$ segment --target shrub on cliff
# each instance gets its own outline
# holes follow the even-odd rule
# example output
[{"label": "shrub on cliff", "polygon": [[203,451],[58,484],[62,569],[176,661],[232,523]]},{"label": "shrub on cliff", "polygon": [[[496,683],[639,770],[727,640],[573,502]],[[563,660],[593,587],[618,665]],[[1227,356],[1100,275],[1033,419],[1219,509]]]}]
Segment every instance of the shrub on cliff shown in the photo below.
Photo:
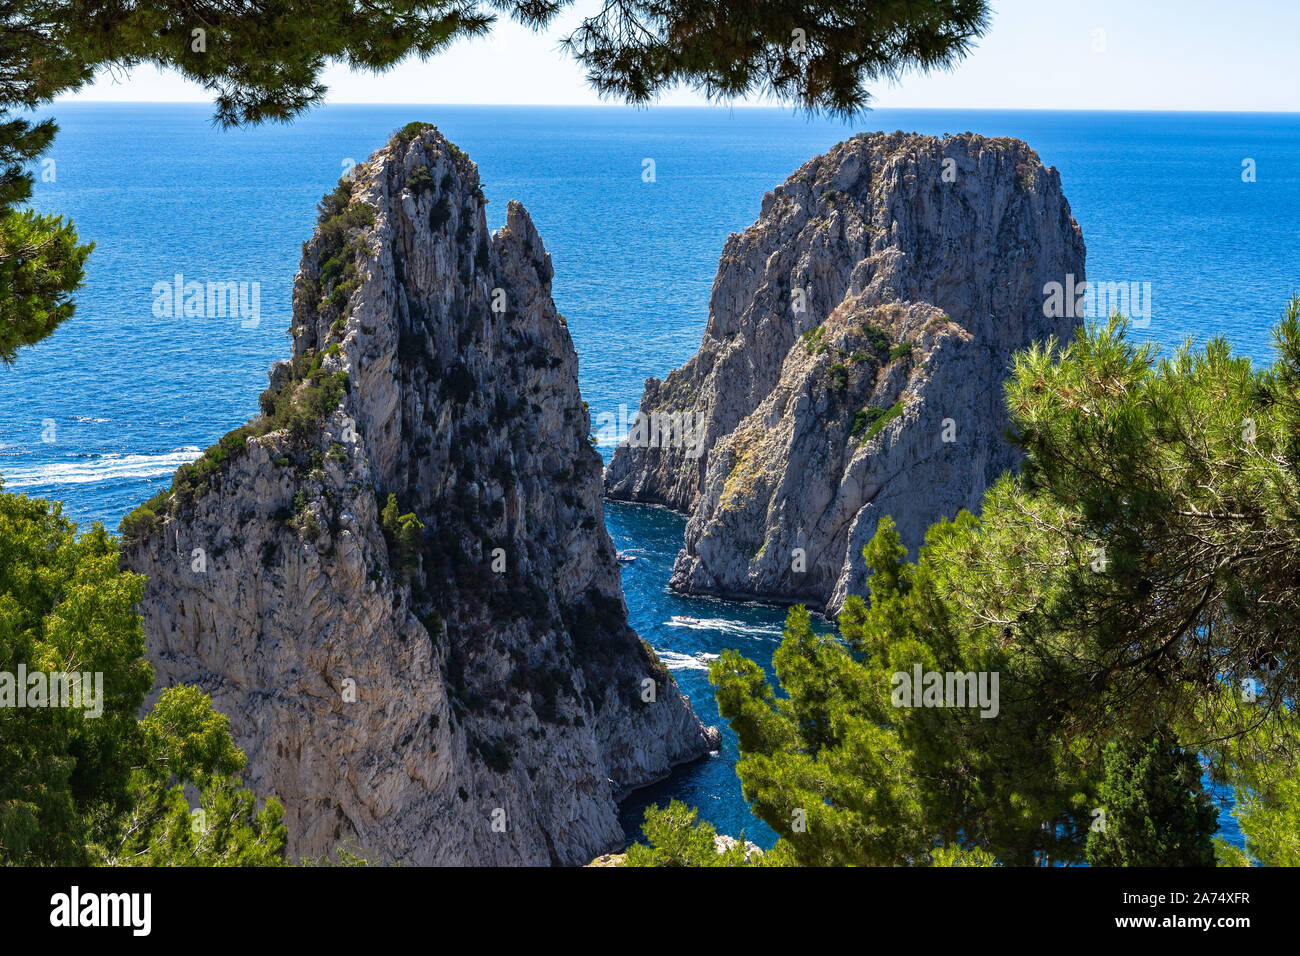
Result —
[{"label": "shrub on cliff", "polygon": [[674,799],[666,808],[648,807],[645,812],[642,832],[648,843],[634,843],[628,849],[623,867],[727,867],[762,865],[762,856],[747,858],[743,836],[730,846],[720,851],[715,840],[717,833],[712,824],[696,822],[697,811]]},{"label": "shrub on cliff", "polygon": [[[336,409],[349,387],[349,374],[342,370],[332,372],[322,367],[324,355],[315,351],[302,354],[294,360],[290,373],[279,386],[265,390],[259,398],[262,418],[231,431],[194,461],[178,466],[170,488],[156,494],[124,517],[118,529],[126,542],[138,542],[157,530],[174,501],[195,501],[207,491],[214,476],[220,474],[224,464],[247,451],[248,439],[284,429],[292,443],[301,445],[309,441],[327,416]],[[287,465],[289,458],[280,459]]]},{"label": "shrub on cliff", "polygon": [[352,182],[344,177],[332,193],[326,194],[318,205],[317,244],[318,278],[316,284],[308,287],[306,292],[310,305],[323,309],[323,314],[334,319],[331,330],[338,335],[346,318],[345,308],[352,294],[360,286],[361,276],[357,261],[362,251],[360,231],[369,228],[374,222],[375,209],[367,203],[351,201]]},{"label": "shrub on cliff", "polygon": [[411,142],[425,131],[435,128],[433,123],[422,121],[413,121],[400,128],[394,133],[393,138],[404,144]]},{"label": "shrub on cliff", "polygon": [[421,165],[414,168],[407,178],[406,185],[408,189],[417,194],[421,194],[434,191],[435,185],[427,166]]},{"label": "shrub on cliff", "polygon": [[873,407],[865,408],[858,411],[855,416],[850,433],[852,437],[861,436],[864,442],[872,439],[887,425],[902,414],[903,406],[902,402],[897,402],[889,408]]},{"label": "shrub on cliff", "polygon": [[399,576],[408,576],[413,569],[421,547],[424,526],[413,513],[401,514],[396,494],[390,493],[380,515],[382,530],[388,547],[391,566]]}]

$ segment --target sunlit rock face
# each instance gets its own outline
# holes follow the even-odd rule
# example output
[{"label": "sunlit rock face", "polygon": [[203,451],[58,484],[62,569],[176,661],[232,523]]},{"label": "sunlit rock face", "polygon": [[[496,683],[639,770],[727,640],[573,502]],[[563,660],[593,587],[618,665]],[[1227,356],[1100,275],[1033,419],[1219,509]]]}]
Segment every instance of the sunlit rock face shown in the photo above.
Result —
[{"label": "sunlit rock face", "polygon": [[727,240],[713,287],[706,330],[698,354],[663,380],[648,379],[640,406],[645,421],[689,421],[681,441],[660,426],[639,442],[635,434],[617,448],[605,476],[605,492],[614,499],[660,503],[690,515],[683,548],[675,563],[672,586],[691,593],[797,602],[836,613],[848,594],[866,592],[862,550],[883,515],[891,515],[913,555],[932,521],[978,507],[988,485],[1018,460],[1005,438],[1003,387],[1015,351],[1052,336],[1069,337],[1078,321],[1045,306],[1045,286],[1084,279],[1085,247],[1054,168],[1047,168],[1024,142],[966,134],[940,138],[896,133],[860,135],[809,161],[764,198],[757,223]]},{"label": "sunlit rock face", "polygon": [[476,165],[431,127],[407,127],[327,199],[294,285],[293,360],[274,367],[262,417],[223,441],[227,448],[180,472],[172,494],[124,543],[124,563],[149,576],[143,610],[156,687],[192,683],[209,692],[249,759],[245,777],[256,791],[284,801],[292,857],[319,856],[344,843],[373,859],[418,864],[577,865],[623,844],[616,800],[718,746],[717,731],[703,727],[659,660],[628,626],[616,555],[603,521],[600,458],[589,442],[589,419],[577,385],[577,356],[551,295],[552,263],[526,210],[511,202],[504,227],[489,235]]}]

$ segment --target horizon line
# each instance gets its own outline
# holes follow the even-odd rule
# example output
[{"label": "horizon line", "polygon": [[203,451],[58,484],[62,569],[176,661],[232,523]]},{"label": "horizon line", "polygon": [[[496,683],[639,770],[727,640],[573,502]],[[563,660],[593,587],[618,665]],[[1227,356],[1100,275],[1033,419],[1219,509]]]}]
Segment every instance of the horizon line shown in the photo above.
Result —
[{"label": "horizon line", "polygon": [[[629,110],[637,111],[670,110],[720,111],[749,110],[786,111],[799,116],[802,108],[794,106],[751,104],[657,104],[639,105],[619,103],[432,103],[360,101],[334,101],[307,107],[302,116],[312,110],[340,106],[441,108],[446,107],[473,108],[564,109]],[[1128,114],[1158,113],[1177,114],[1225,114],[1298,116],[1300,110],[1248,109],[1138,108],[1052,108],[996,106],[992,107],[951,106],[945,107],[882,106],[864,108],[860,115],[893,111],[904,112],[995,112],[1056,113],[1105,113]],[[51,107],[112,105],[165,106],[211,106],[212,100],[56,99],[35,108],[32,112]],[[809,115],[805,113],[806,118],[836,120],[835,116],[823,113]],[[843,122],[852,122],[857,116],[839,118]]]}]

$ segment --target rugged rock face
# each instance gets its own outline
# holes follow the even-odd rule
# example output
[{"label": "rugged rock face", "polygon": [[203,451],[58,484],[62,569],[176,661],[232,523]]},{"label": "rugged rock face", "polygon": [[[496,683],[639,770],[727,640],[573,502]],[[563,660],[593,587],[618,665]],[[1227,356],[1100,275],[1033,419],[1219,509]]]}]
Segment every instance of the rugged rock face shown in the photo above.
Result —
[{"label": "rugged rock face", "polygon": [[991,481],[1017,461],[1003,437],[1007,421],[1001,392],[1013,352],[1037,340],[1070,335],[1077,319],[1045,316],[1044,285],[1084,279],[1085,244],[1060,188],[1059,175],[1021,141],[965,135],[937,138],[897,133],[861,135],[810,161],[764,199],[756,225],[728,239],[714,284],[705,334],[698,354],[662,381],[648,379],[640,408],[649,423],[686,420],[703,432],[702,453],[661,425],[617,448],[605,478],[606,493],[614,499],[661,503],[690,515],[684,547],[675,564],[672,584],[688,592],[803,602],[835,613],[849,593],[864,593],[862,549],[882,515],[893,515],[905,544],[914,551],[929,524],[962,508],[976,508]]},{"label": "rugged rock face", "polygon": [[628,627],[614,550],[603,522],[599,457],[589,443],[589,417],[577,387],[577,358],[550,294],[552,264],[525,209],[511,202],[504,228],[489,236],[476,166],[432,127],[413,123],[322,202],[320,223],[304,254],[294,293],[293,360],[274,367],[261,416],[179,471],[171,489],[124,520],[124,562],[149,577],[143,611],[157,689],[184,681],[208,690],[249,758],[246,776],[257,790],[283,799],[293,856],[318,856],[347,841],[370,857],[419,864],[580,864],[623,843],[615,800],[717,746],[717,731],[703,727],[651,649]]}]

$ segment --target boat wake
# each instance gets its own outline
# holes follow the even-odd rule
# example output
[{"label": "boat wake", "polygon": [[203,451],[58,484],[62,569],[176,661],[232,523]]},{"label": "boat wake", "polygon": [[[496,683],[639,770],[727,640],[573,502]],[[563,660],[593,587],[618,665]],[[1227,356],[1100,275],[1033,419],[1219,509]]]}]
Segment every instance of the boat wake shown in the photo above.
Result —
[{"label": "boat wake", "polygon": [[719,655],[711,653],[701,652],[691,655],[657,649],[656,653],[665,666],[671,671],[707,671],[710,661],[717,659]]},{"label": "boat wake", "polygon": [[674,615],[666,624],[667,626],[761,638],[768,637],[781,637],[783,630],[782,624],[753,624],[721,618],[698,618]]},{"label": "boat wake", "polygon": [[194,446],[186,446],[167,453],[154,455],[122,454],[93,455],[73,460],[49,462],[34,466],[3,471],[5,489],[11,491],[20,489],[45,486],[94,484],[116,480],[154,478],[169,475],[180,465],[194,461],[202,454],[202,450]]}]

